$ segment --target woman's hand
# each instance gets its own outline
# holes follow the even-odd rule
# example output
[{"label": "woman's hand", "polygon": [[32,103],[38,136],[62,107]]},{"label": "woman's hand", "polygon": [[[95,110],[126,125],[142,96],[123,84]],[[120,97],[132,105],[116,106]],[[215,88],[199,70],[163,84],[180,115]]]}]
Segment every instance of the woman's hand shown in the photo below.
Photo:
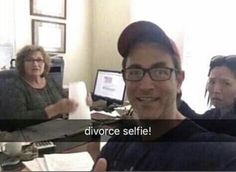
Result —
[{"label": "woman's hand", "polygon": [[78,106],[78,103],[75,101],[71,99],[64,98],[60,100],[57,103],[50,105],[45,108],[45,110],[47,114],[49,119],[59,114],[63,114],[68,113],[75,111]]},{"label": "woman's hand", "polygon": [[[49,119],[59,114],[67,114],[76,110],[79,105],[77,102],[71,99],[64,98],[60,100],[57,103],[50,105],[45,108],[46,113],[47,113]],[[91,95],[89,92],[86,99],[86,102],[88,106],[92,106],[93,101],[91,97]]]},{"label": "woman's hand", "polygon": [[59,114],[68,113],[75,111],[78,106],[78,103],[75,101],[71,99],[67,99],[65,98],[60,100],[55,104],[55,108],[58,110],[58,114],[61,113]]}]

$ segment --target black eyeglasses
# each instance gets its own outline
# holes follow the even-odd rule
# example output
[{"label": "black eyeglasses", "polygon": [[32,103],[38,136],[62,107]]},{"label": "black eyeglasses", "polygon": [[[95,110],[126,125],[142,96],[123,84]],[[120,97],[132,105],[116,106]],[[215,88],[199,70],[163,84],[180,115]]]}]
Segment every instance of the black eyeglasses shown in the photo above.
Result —
[{"label": "black eyeglasses", "polygon": [[172,72],[177,70],[172,68],[166,67],[155,67],[147,69],[141,68],[127,68],[123,70],[122,69],[123,75],[125,80],[130,81],[138,81],[142,80],[145,74],[148,73],[150,77],[153,81],[162,81],[169,80],[171,77]]}]

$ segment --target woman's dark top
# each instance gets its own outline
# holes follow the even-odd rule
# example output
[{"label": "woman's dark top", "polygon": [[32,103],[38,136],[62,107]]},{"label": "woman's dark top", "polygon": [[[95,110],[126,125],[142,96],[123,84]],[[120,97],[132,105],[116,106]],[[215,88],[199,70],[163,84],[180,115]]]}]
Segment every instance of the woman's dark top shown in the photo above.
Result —
[{"label": "woman's dark top", "polygon": [[[47,116],[45,111],[45,107],[58,101],[63,98],[62,88],[61,90],[54,80],[47,78],[45,87],[41,89],[37,89],[32,87],[26,82],[21,78],[19,77],[9,82],[9,87],[6,91],[4,97],[9,97],[2,103],[3,111],[0,115],[0,119],[5,121],[6,120],[11,121],[10,125],[9,123],[4,125],[8,128],[21,128],[47,120]],[[5,127],[1,127],[1,129],[3,128]]]},{"label": "woman's dark top", "polygon": [[207,111],[203,114],[199,114],[192,110],[186,102],[182,101],[178,109],[182,114],[188,118],[193,120],[194,121],[198,124],[211,131],[219,133],[223,133],[228,134],[234,136],[236,136],[236,109],[234,106],[233,108],[228,110],[226,113],[222,114],[220,110],[215,108],[211,109]]}]

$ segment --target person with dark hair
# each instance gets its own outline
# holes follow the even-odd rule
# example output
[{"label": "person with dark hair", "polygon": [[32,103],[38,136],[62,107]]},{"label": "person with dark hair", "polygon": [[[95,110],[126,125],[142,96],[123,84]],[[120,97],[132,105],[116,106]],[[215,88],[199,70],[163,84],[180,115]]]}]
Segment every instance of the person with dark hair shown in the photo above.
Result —
[{"label": "person with dark hair", "polygon": [[203,114],[199,114],[190,108],[186,102],[180,100],[179,109],[182,114],[191,119],[195,119],[197,123],[212,131],[229,134],[235,136],[236,136],[236,129],[235,125],[236,115],[236,55],[222,56],[224,55],[218,55],[211,58],[208,75],[208,81],[206,87],[206,92],[205,92],[208,97],[208,103],[215,107],[207,111]]},{"label": "person with dark hair", "polygon": [[[93,168],[94,171],[154,171],[166,171],[174,170],[178,171],[183,170],[187,171],[198,170],[236,170],[236,151],[235,138],[229,136],[212,133],[201,127],[181,114],[177,108],[177,94],[180,94],[181,85],[184,79],[184,73],[181,68],[180,56],[175,44],[165,33],[161,28],[152,22],[144,21],[137,21],[127,26],[120,35],[118,42],[118,50],[123,58],[123,76],[127,90],[127,96],[133,108],[133,113],[134,125],[151,127],[151,133],[149,136],[137,135],[114,135],[103,148]],[[124,124],[128,123],[127,127],[132,127],[133,124],[126,121]],[[121,126],[125,129],[126,126]]]},{"label": "person with dark hair", "polygon": [[219,55],[220,56],[214,56],[211,60],[210,65],[210,69],[208,74],[209,78],[207,85],[207,90],[209,94],[209,98],[208,99],[211,105],[212,105],[216,108],[219,109],[220,113],[216,115],[219,115],[217,116],[213,116],[213,118],[222,119],[236,119],[235,109],[236,103],[235,105],[236,95],[236,55],[223,56]]},{"label": "person with dark hair", "polygon": [[42,47],[34,45],[27,45],[22,48],[17,54],[16,61],[16,68],[18,72],[18,77],[11,81],[11,85],[7,92],[9,98],[3,106],[5,111],[1,113],[0,119],[3,120],[7,119],[9,120],[13,120],[19,125],[13,126],[14,125],[9,126],[9,130],[13,130],[37,123],[47,120],[55,118],[73,111],[77,108],[78,104],[73,100],[67,98],[63,95],[62,88],[60,88],[54,80],[47,77],[50,69],[50,58]]}]

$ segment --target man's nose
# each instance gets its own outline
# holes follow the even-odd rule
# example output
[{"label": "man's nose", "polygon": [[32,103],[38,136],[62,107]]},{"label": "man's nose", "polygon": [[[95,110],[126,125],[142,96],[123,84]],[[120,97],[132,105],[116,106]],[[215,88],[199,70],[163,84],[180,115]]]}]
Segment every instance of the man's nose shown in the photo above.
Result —
[{"label": "man's nose", "polygon": [[145,73],[145,74],[139,84],[140,84],[140,89],[147,90],[155,88],[154,87],[154,81],[153,81],[148,73]]}]

